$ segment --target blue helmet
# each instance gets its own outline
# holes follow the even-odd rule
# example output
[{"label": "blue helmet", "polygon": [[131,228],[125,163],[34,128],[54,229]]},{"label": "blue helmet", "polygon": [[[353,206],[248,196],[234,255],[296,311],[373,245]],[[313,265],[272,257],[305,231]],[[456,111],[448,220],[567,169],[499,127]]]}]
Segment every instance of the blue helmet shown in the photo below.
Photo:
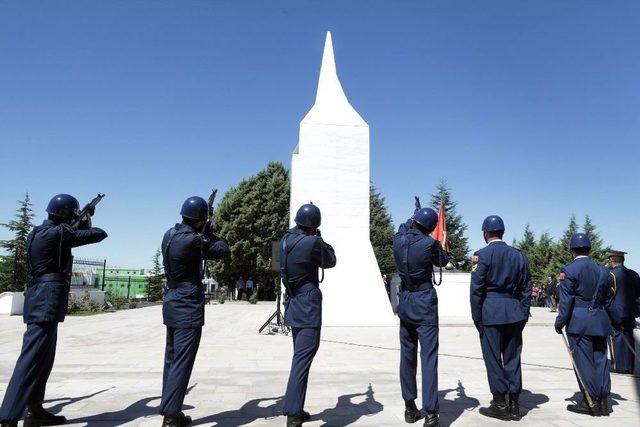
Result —
[{"label": "blue helmet", "polygon": [[208,203],[202,198],[198,196],[192,196],[185,200],[182,206],[180,214],[184,217],[196,220],[204,220],[208,219],[208,214],[209,210]]},{"label": "blue helmet", "polygon": [[318,207],[311,203],[302,205],[298,210],[295,217],[295,223],[300,226],[306,227],[315,228],[319,227],[321,223],[321,213]]},{"label": "blue helmet", "polygon": [[74,197],[70,195],[66,194],[58,194],[51,199],[48,204],[46,210],[47,213],[63,218],[68,219],[74,218],[79,212],[79,204],[78,200]]},{"label": "blue helmet", "polygon": [[496,215],[490,215],[483,221],[482,228],[482,232],[505,232],[505,226],[503,221],[501,217]]},{"label": "blue helmet", "polygon": [[438,215],[434,209],[428,208],[421,208],[414,213],[411,219],[417,223],[429,232],[433,231],[437,224],[438,220]]},{"label": "blue helmet", "polygon": [[569,248],[572,249],[591,249],[591,243],[589,237],[584,233],[574,233],[570,239]]}]

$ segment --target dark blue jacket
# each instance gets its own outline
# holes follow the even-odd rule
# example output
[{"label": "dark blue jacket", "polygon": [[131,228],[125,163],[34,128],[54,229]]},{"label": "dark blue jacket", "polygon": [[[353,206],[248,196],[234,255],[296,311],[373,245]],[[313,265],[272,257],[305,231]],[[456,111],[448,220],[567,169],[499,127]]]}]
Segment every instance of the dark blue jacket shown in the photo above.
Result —
[{"label": "dark blue jacket", "polygon": [[25,294],[23,317],[25,323],[52,322],[63,322],[67,311],[69,287],[69,282],[72,266],[72,259],[71,248],[99,242],[107,237],[107,233],[98,228],[77,229],[65,224],[57,224],[47,219],[41,225],[34,227],[27,238],[26,251],[31,280]]},{"label": "dark blue jacket", "polygon": [[202,285],[203,271],[202,273],[203,260],[210,260],[221,259],[229,256],[230,252],[227,242],[215,236],[203,236],[187,224],[177,224],[165,233],[162,243],[163,264],[167,281],[167,287],[163,300],[163,319],[166,326],[173,328],[196,328],[204,325],[204,289]]},{"label": "dark blue jacket", "polygon": [[397,311],[398,316],[402,321],[416,325],[438,326],[438,301],[437,294],[433,286],[433,272],[434,266],[444,266],[448,261],[448,256],[439,243],[417,229],[411,228],[409,222],[401,225],[393,240],[393,253],[396,265],[401,281],[401,289]]},{"label": "dark blue jacket", "polygon": [[494,241],[473,254],[474,271],[471,276],[470,297],[470,302],[473,321],[488,325],[512,324],[528,320],[532,288],[531,277],[526,257],[523,253],[502,241]]},{"label": "dark blue jacket", "polygon": [[640,307],[638,306],[640,297],[640,276],[636,272],[621,265],[610,270],[615,277],[615,284],[616,292],[612,302],[612,307],[620,318],[636,318],[640,316]]},{"label": "dark blue jacket", "polygon": [[280,245],[281,278],[286,290],[284,323],[288,326],[299,328],[311,328],[320,327],[322,323],[322,294],[319,288],[318,268],[333,268],[336,264],[336,256],[333,248],[319,237],[306,234],[296,227],[289,230],[282,239]]},{"label": "dark blue jacket", "polygon": [[610,273],[605,268],[600,266],[588,257],[580,257],[563,267],[559,276],[558,292],[560,298],[557,317],[555,323],[557,329],[565,327],[569,334],[607,337],[611,332],[611,322],[620,323],[619,319],[610,306],[612,296],[611,279]]}]

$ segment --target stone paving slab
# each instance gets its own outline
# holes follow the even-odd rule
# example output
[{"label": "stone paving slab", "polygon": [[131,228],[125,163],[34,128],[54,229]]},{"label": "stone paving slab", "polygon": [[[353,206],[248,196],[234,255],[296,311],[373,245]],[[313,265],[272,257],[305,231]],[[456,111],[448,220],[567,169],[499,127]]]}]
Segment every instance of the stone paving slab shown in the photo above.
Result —
[{"label": "stone paving slab", "polygon": [[[47,389],[47,406],[67,416],[72,426],[159,426],[162,418],[157,413],[161,383],[165,330],[162,324],[161,307],[157,306],[87,317],[71,317],[60,326],[57,358]],[[281,335],[258,335],[257,330],[273,309],[272,304],[236,303],[207,306],[207,320],[188,395],[185,401],[185,411],[193,417],[195,426],[283,426],[285,419],[279,415],[288,374],[292,349],[291,338]],[[322,343],[311,372],[306,408],[314,416],[306,426],[404,426],[403,407],[398,379],[399,349],[397,328],[324,328]],[[542,309],[534,309],[533,317],[525,330],[523,362],[524,391],[521,399],[526,425],[543,426],[640,426],[640,377],[612,374],[614,413],[608,418],[589,418],[566,412],[565,407],[578,388],[562,340],[552,329],[554,314]],[[491,400],[476,330],[466,319],[442,317],[440,330],[439,383],[441,425],[469,426],[505,424],[479,416],[478,407]],[[19,317],[1,316],[0,321],[0,396],[4,393],[19,351],[24,327]]]}]

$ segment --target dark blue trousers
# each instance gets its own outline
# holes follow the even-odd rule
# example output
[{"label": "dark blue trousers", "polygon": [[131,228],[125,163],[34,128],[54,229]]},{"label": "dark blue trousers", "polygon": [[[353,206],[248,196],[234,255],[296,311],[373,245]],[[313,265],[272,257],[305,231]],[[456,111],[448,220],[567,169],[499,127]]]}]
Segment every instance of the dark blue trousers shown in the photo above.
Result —
[{"label": "dark blue trousers", "polygon": [[411,401],[417,399],[417,384],[416,380],[418,355],[418,343],[420,346],[420,355],[422,379],[422,405],[424,410],[434,412],[439,411],[438,398],[438,364],[439,330],[438,326],[417,325],[401,321],[400,328],[400,342],[401,346],[400,365],[400,379],[402,396],[405,401]]},{"label": "dark blue trousers", "polygon": [[309,373],[314,357],[318,350],[320,344],[321,328],[300,328],[292,327],[294,351],[289,379],[286,392],[283,403],[283,415],[298,415],[303,412],[306,395]]},{"label": "dark blue trousers", "polygon": [[617,372],[633,373],[635,368],[635,357],[629,346],[630,344],[635,349],[635,341],[633,333],[635,325],[635,319],[631,318],[623,318],[622,331],[618,331],[614,330],[610,338],[610,352],[612,369]]},{"label": "dark blue trousers", "polygon": [[45,323],[31,323],[27,325],[27,329],[23,337],[22,349],[4,397],[0,411],[0,422],[16,420],[21,418],[27,405],[41,406],[44,400],[46,385],[54,363],[57,339],[58,322],[47,322]]},{"label": "dark blue trousers", "polygon": [[186,392],[199,346],[202,328],[173,328],[167,327],[165,357],[165,361],[163,375],[163,380],[162,397],[160,407],[160,414],[170,416],[175,416],[181,412]]},{"label": "dark blue trousers", "polygon": [[578,370],[584,382],[589,395],[594,399],[608,396],[611,388],[609,368],[609,362],[607,356],[607,350],[606,337],[586,336],[567,334],[569,344]]},{"label": "dark blue trousers", "polygon": [[522,332],[523,326],[522,322],[512,324],[483,326],[481,338],[481,347],[487,373],[490,390],[492,394],[496,394],[503,395],[508,393],[513,394],[519,394],[522,389],[521,362],[522,340]]}]

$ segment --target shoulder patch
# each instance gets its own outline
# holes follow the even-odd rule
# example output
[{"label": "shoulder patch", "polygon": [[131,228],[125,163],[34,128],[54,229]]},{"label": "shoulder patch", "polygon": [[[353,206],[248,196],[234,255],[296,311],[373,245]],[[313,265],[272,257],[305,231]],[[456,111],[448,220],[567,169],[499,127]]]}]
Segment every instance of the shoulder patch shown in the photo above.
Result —
[{"label": "shoulder patch", "polygon": [[477,255],[473,255],[472,258],[472,263],[474,264],[478,264],[479,262],[479,256]]},{"label": "shoulder patch", "polygon": [[566,274],[563,272],[562,272],[557,275],[557,280],[559,281],[563,281],[567,279]]}]

